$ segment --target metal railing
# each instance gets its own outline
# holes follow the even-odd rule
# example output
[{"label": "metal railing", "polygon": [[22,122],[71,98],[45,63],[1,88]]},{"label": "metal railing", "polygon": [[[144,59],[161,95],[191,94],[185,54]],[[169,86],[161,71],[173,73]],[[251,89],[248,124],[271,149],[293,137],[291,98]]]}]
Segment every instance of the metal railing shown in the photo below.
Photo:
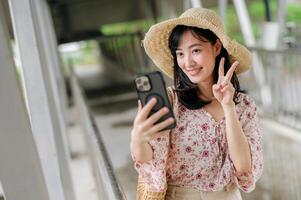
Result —
[{"label": "metal railing", "polygon": [[146,55],[142,50],[141,41],[143,37],[142,33],[139,32],[135,33],[122,34],[109,36],[104,36],[98,39],[97,40],[99,44],[102,54],[107,58],[116,63],[118,67],[129,74],[133,75],[137,73],[144,72],[148,69],[149,64],[149,60]]},{"label": "metal railing", "polygon": [[75,106],[80,116],[79,122],[81,126],[84,133],[84,137],[86,144],[88,148],[89,159],[92,165],[93,174],[96,180],[97,191],[99,199],[120,200],[127,200],[121,188],[116,179],[113,168],[106,149],[102,138],[98,128],[96,125],[95,120],[89,109],[86,98],[82,89],[79,84],[75,74],[72,71],[70,79],[73,97]]},{"label": "metal railing", "polygon": [[[98,197],[101,199],[118,200],[125,200],[126,196],[117,180],[110,158],[100,132],[97,126],[93,115],[89,107],[91,102],[91,98],[89,102],[72,67],[70,65],[70,78],[71,92],[74,100],[74,104],[80,115],[79,122],[82,128],[85,136],[85,140],[94,176],[96,181]],[[110,62],[109,66],[108,64],[103,67],[112,68],[112,73],[114,73],[115,67],[127,74],[134,76],[136,74],[150,70],[149,64],[149,60],[142,49],[141,45],[142,33],[135,33],[131,34],[125,34],[109,36],[104,36],[93,39],[98,43],[100,52],[100,59],[104,58]],[[107,97],[103,96],[102,99],[103,102]]]},{"label": "metal railing", "polygon": [[[244,195],[246,200],[253,199],[277,200],[296,199],[301,199],[301,192],[299,189],[301,186],[301,175],[300,171],[301,163],[300,157],[301,151],[301,135],[298,130],[301,130],[301,57],[301,49],[266,50],[259,48],[250,48],[252,52],[256,52],[263,67],[264,79],[264,86],[268,89],[263,91],[269,94],[263,94],[255,76],[258,76],[252,70],[241,80],[243,85],[251,96],[255,98],[261,117],[271,119],[271,121],[265,120],[263,124],[264,128],[264,138],[263,142],[264,150],[264,172],[262,177],[257,185],[257,188],[254,193]],[[290,131],[286,126],[282,126],[274,121],[293,127]],[[264,96],[270,97],[268,104],[264,102]]]},{"label": "metal railing", "polygon": [[264,69],[265,85],[267,86],[270,98],[270,104],[268,105],[263,104],[263,101],[258,83],[254,82],[256,74],[252,73],[247,79],[245,84],[247,89],[256,100],[258,105],[261,106],[263,115],[279,122],[290,126],[301,131],[301,49],[266,50],[259,48],[249,48],[253,51],[256,51],[262,63]]}]

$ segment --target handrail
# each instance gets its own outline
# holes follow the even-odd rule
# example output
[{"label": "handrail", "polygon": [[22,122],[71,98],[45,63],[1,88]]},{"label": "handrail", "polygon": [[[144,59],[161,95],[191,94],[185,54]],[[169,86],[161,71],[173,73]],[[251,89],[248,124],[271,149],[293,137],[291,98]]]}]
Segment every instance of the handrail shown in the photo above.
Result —
[{"label": "handrail", "polygon": [[270,105],[264,105],[261,98],[260,88],[258,83],[254,82],[255,78],[258,74],[253,73],[245,83],[246,88],[250,92],[257,102],[259,106],[261,106],[263,115],[283,124],[285,124],[296,129],[301,130],[301,126],[300,122],[301,118],[301,48],[296,48],[268,50],[260,47],[248,47],[253,52],[257,52],[260,60],[263,65],[265,81],[265,85],[270,93],[271,95]]},{"label": "handrail", "polygon": [[92,164],[92,169],[96,179],[97,189],[99,199],[120,200],[126,200],[126,197],[118,183],[110,160],[102,138],[99,130],[95,122],[94,116],[92,114],[88,106],[86,98],[74,72],[71,69],[70,79],[72,91],[74,99],[75,106],[78,110],[80,114],[79,124],[80,122],[84,132],[85,140],[87,146],[91,164]]},{"label": "handrail", "polygon": [[259,46],[248,46],[247,48],[251,51],[267,52],[271,53],[275,53],[292,54],[301,54],[301,48],[283,48],[271,49],[267,49],[263,47]]}]

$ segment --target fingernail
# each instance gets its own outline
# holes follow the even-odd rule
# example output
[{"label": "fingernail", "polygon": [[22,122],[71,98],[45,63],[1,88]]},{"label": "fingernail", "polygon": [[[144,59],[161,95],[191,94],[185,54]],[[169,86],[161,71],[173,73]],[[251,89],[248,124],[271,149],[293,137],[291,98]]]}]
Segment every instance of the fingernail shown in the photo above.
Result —
[{"label": "fingernail", "polygon": [[169,118],[168,120],[171,122],[175,121],[174,120],[174,118]]},{"label": "fingernail", "polygon": [[166,106],[164,109],[164,112],[168,112],[169,110]]}]

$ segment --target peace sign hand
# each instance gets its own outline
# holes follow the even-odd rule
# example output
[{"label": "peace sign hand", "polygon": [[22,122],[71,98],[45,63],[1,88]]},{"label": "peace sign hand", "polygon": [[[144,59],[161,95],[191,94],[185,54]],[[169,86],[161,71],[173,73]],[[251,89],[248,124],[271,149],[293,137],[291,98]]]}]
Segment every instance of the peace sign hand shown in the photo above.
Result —
[{"label": "peace sign hand", "polygon": [[228,71],[226,75],[224,75],[224,64],[225,60],[226,59],[222,58],[219,64],[219,75],[217,83],[212,86],[213,94],[216,99],[220,102],[223,107],[226,106],[233,104],[233,98],[235,90],[231,82],[231,79],[234,72],[239,63],[238,61],[235,61],[232,65],[230,69]]}]

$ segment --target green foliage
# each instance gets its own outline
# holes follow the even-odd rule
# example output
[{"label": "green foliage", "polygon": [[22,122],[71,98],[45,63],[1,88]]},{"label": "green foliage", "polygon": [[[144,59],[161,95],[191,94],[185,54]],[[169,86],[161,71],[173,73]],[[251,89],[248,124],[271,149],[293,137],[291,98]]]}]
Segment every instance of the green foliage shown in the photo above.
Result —
[{"label": "green foliage", "polygon": [[92,41],[87,41],[81,44],[81,48],[82,56],[78,58],[77,58],[79,62],[85,63],[87,65],[92,65],[97,63],[98,56],[97,52],[98,46],[97,48],[97,43],[96,43]]},{"label": "green foliage", "polygon": [[301,4],[299,3],[291,3],[293,4],[289,4],[287,8],[287,13],[286,20],[288,21],[292,21],[296,22],[300,27],[301,25]]},{"label": "green foliage", "polygon": [[96,42],[91,40],[89,41],[82,41],[78,43],[79,45],[79,50],[70,52],[65,52],[61,53],[61,57],[65,68],[65,71],[68,71],[71,64],[74,67],[88,67],[98,65],[99,56],[98,53],[98,47]]},{"label": "green foliage", "polygon": [[100,29],[101,33],[105,35],[112,35],[128,33],[145,32],[149,29],[149,28],[154,22],[153,20],[147,19],[145,20],[141,20],[125,22],[117,23],[113,24],[109,24],[101,26]]}]

